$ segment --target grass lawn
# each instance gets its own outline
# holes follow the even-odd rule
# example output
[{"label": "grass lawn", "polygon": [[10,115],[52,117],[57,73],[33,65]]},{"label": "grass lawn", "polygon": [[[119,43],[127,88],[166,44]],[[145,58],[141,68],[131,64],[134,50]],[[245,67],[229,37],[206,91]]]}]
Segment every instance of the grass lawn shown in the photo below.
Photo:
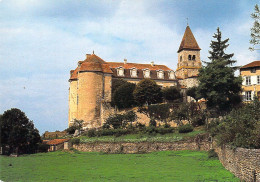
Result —
[{"label": "grass lawn", "polygon": [[164,135],[158,133],[153,135],[145,134],[131,134],[123,135],[118,137],[114,136],[102,136],[94,137],[80,136],[80,141],[81,143],[90,142],[98,142],[96,141],[105,142],[146,142],[144,141],[153,142],[171,142],[183,140],[193,137],[199,134],[205,133],[207,131],[201,130],[196,130],[189,133],[179,133],[176,131],[173,133],[164,134]]},{"label": "grass lawn", "polygon": [[145,154],[107,154],[97,153],[77,152],[73,153],[57,151],[59,152],[41,153],[21,156],[17,158],[12,157],[0,156],[0,179],[6,182],[7,181],[63,181],[141,181],[139,182],[148,181],[187,181],[191,182],[196,181],[239,181],[239,179],[234,177],[235,176],[225,169],[217,159],[207,159],[207,152],[189,151],[170,151],[156,152]]}]

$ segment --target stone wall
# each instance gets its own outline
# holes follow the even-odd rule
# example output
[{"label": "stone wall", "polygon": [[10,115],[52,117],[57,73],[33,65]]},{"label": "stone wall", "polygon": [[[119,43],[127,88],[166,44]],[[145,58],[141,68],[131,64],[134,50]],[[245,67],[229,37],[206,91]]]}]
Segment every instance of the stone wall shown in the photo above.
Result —
[{"label": "stone wall", "polygon": [[224,165],[223,166],[231,172],[242,180],[249,181],[260,182],[260,149],[251,149],[239,148],[233,149],[228,146],[225,146],[221,147],[216,147],[215,150],[218,154],[220,162]]},{"label": "stone wall", "polygon": [[202,141],[198,142],[194,141],[181,141],[177,142],[138,142],[134,143],[126,142],[117,142],[113,143],[107,142],[85,143],[77,145],[73,145],[73,149],[74,148],[80,151],[89,152],[96,152],[115,153],[144,153],[156,151],[167,151],[172,150],[170,151],[189,150],[197,150],[208,151],[211,147],[211,143],[207,141]]}]

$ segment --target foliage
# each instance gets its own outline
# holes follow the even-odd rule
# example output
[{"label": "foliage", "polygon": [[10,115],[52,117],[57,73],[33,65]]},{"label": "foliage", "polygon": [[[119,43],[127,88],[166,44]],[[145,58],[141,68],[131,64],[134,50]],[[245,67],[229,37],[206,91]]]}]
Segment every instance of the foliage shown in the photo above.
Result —
[{"label": "foliage", "polygon": [[73,121],[73,125],[75,129],[80,131],[81,130],[83,126],[83,122],[85,121],[81,120],[74,119]]},{"label": "foliage", "polygon": [[252,47],[248,48],[252,51],[256,50],[255,49],[255,46],[258,45],[259,45],[260,41],[260,22],[259,24],[260,18],[260,12],[259,7],[256,3],[255,8],[255,12],[251,14],[251,18],[255,19],[254,20],[254,23],[252,28],[251,29],[251,37],[250,44],[252,44]]},{"label": "foliage", "polygon": [[157,127],[156,126],[157,124],[155,119],[150,119],[149,126]]},{"label": "foliage", "polygon": [[227,40],[221,41],[221,33],[218,27],[217,32],[213,37],[217,39],[217,41],[212,41],[211,45],[212,51],[209,51],[211,55],[209,57],[210,61],[206,66],[201,68],[199,72],[199,76],[198,78],[199,82],[199,86],[198,86],[201,96],[207,100],[207,107],[210,109],[214,109],[218,112],[223,114],[223,112],[227,112],[233,107],[239,104],[241,101],[239,94],[241,90],[242,78],[240,77],[235,77],[234,73],[237,67],[231,67],[232,64],[236,62],[232,58],[233,54],[227,54],[223,51],[228,47]]},{"label": "foliage", "polygon": [[71,138],[71,143],[76,145],[80,144],[80,139],[78,138],[73,138],[72,140]]},{"label": "foliage", "polygon": [[113,93],[112,98],[114,105],[116,105],[119,109],[130,108],[136,104],[134,99],[133,92],[135,89],[135,87],[136,85],[132,83],[127,82],[117,87],[115,91]]},{"label": "foliage", "polygon": [[246,104],[238,109],[233,109],[231,113],[221,120],[220,119],[210,123],[209,128],[211,133],[218,141],[220,145],[225,144],[230,144],[236,147],[253,148],[260,148],[260,102],[256,98],[253,103]]},{"label": "foliage", "polygon": [[71,126],[65,130],[68,134],[74,134],[76,129],[76,126],[73,125]]},{"label": "foliage", "polygon": [[135,89],[133,94],[134,94],[135,101],[136,101],[138,105],[142,106],[142,105],[146,104],[151,105],[149,104],[154,104],[162,102],[162,94],[161,87],[158,85],[157,85],[155,81],[150,79],[142,79],[137,85]]},{"label": "foliage", "polygon": [[173,101],[181,98],[181,96],[180,89],[176,87],[172,86],[170,87],[166,87],[162,89],[163,98],[167,101],[169,102],[173,102]]},{"label": "foliage", "polygon": [[95,137],[96,135],[96,130],[95,129],[91,129],[87,131],[87,136],[90,137]]},{"label": "foliage", "polygon": [[48,152],[49,146],[48,144],[43,143],[39,143],[38,148],[38,152]]},{"label": "foliage", "polygon": [[141,107],[138,109],[138,113],[139,112],[146,114],[149,118],[158,120],[164,122],[166,124],[170,114],[170,105],[168,104],[156,104],[154,105],[148,105],[148,107]]},{"label": "foliage", "polygon": [[188,97],[189,96],[193,98],[197,101],[202,98],[199,92],[198,87],[195,86],[193,87],[188,88],[186,93]]},{"label": "foliage", "polygon": [[210,149],[208,152],[208,158],[218,158],[218,156],[214,149]]},{"label": "foliage", "polygon": [[192,132],[194,128],[193,129],[192,125],[188,124],[180,126],[178,128],[179,133],[187,133]]},{"label": "foliage", "polygon": [[36,152],[38,145],[41,141],[40,134],[39,136],[39,131],[35,128],[33,122],[28,119],[24,112],[16,108],[12,108],[12,109],[5,111],[3,115],[0,118],[0,141],[1,147],[5,147],[5,151],[8,154],[16,152],[17,153],[32,153]]},{"label": "foliage", "polygon": [[127,112],[123,114],[118,114],[112,115],[107,118],[105,124],[104,122],[103,128],[107,128],[107,129],[111,127],[113,127],[114,129],[123,128],[127,128],[125,127],[129,124],[132,125],[132,124],[137,118],[136,113],[134,111],[130,111],[128,112]]}]

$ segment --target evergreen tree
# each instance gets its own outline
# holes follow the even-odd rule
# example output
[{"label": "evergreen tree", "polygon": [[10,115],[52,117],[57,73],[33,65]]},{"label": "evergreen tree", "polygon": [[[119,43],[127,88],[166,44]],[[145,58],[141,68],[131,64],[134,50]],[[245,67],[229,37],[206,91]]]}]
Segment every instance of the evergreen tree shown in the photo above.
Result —
[{"label": "evergreen tree", "polygon": [[228,111],[235,105],[241,102],[239,94],[240,90],[241,92],[241,87],[242,81],[241,77],[235,77],[234,73],[236,69],[235,67],[230,66],[237,61],[232,60],[233,54],[227,54],[223,51],[228,47],[227,43],[229,39],[222,41],[221,38],[221,33],[218,27],[216,35],[215,33],[213,37],[217,39],[217,41],[212,41],[210,45],[212,51],[209,51],[210,55],[209,58],[211,61],[206,64],[206,66],[201,68],[199,74],[198,80],[200,81],[198,88],[201,96],[207,100],[207,106],[209,109],[213,109],[221,113]]},{"label": "evergreen tree", "polygon": [[218,26],[217,30],[217,34],[216,32],[213,36],[214,39],[215,37],[216,41],[211,41],[210,48],[213,49],[209,51],[210,56],[208,57],[211,61],[216,60],[223,59],[221,60],[226,60],[227,64],[231,64],[231,65],[237,61],[233,60],[232,59],[232,58],[234,54],[227,54],[223,51],[230,45],[226,43],[230,40],[228,39],[222,40],[222,34]]},{"label": "evergreen tree", "polygon": [[253,47],[248,48],[253,51],[253,50],[257,50],[255,49],[255,45],[259,45],[260,43],[260,22],[259,24],[260,16],[260,12],[259,7],[256,3],[255,8],[255,12],[251,14],[251,18],[255,19],[254,20],[254,23],[252,28],[251,29],[251,37],[250,44],[254,45],[253,46]]}]

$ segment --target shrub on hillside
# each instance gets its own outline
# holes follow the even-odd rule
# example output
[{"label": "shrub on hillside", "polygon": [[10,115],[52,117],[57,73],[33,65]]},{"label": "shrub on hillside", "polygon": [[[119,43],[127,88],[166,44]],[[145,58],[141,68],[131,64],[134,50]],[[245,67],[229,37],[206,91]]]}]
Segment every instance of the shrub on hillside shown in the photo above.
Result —
[{"label": "shrub on hillside", "polygon": [[217,120],[209,125],[211,134],[215,136],[220,144],[230,144],[236,147],[253,148],[260,148],[260,102],[256,98],[253,103],[246,104],[238,109],[233,109],[231,113],[221,120]]},{"label": "shrub on hillside", "polygon": [[112,127],[114,129],[122,128],[126,128],[129,124],[132,125],[132,124],[137,118],[137,116],[135,112],[134,111],[131,111],[127,112],[123,114],[118,114],[112,115],[107,118],[105,123],[104,123],[102,128],[107,129],[111,128]]},{"label": "shrub on hillside", "polygon": [[155,119],[150,119],[149,126],[151,126],[156,127],[157,123],[156,123]]},{"label": "shrub on hillside", "polygon": [[38,152],[48,152],[49,146],[48,144],[44,143],[40,143],[38,146]]},{"label": "shrub on hillside", "polygon": [[180,92],[180,88],[179,90],[176,86],[172,86],[170,87],[166,87],[162,89],[163,98],[168,102],[172,102],[178,99],[181,99],[182,97],[181,93]]},{"label": "shrub on hillside", "polygon": [[169,133],[173,133],[174,132],[174,128],[169,128],[171,127],[167,128],[163,128],[159,127],[161,128],[156,128],[156,133],[158,133],[163,135]]},{"label": "shrub on hillside", "polygon": [[78,138],[73,138],[72,140],[71,138],[71,143],[77,145],[80,143],[80,139]]},{"label": "shrub on hillside", "polygon": [[187,133],[192,132],[194,128],[193,129],[192,125],[188,124],[180,126],[178,128],[179,133]]},{"label": "shrub on hillside", "polygon": [[214,149],[210,149],[208,152],[208,158],[218,158],[218,156]]},{"label": "shrub on hillside", "polygon": [[90,137],[94,137],[98,134],[96,134],[96,130],[95,129],[91,129],[87,131],[87,136]]},{"label": "shrub on hillside", "polygon": [[76,126],[73,125],[71,126],[65,130],[68,134],[74,134],[76,129]]}]

